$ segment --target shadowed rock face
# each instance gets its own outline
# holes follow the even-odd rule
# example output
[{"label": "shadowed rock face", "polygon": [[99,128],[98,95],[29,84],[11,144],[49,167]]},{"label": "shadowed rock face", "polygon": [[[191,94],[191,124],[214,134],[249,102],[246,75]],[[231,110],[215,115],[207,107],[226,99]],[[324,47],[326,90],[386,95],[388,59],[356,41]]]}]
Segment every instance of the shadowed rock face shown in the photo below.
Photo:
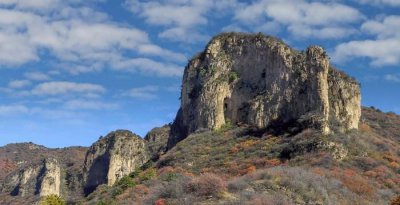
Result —
[{"label": "shadowed rock face", "polygon": [[191,133],[203,128],[210,129],[217,129],[227,123],[242,123],[262,128],[266,128],[274,124],[299,123],[303,126],[315,128],[324,133],[330,133],[332,121],[343,130],[357,129],[359,120],[361,114],[359,85],[356,81],[331,67],[329,63],[329,58],[321,47],[312,46],[303,52],[296,51],[277,39],[270,36],[233,33],[228,33],[217,36],[211,40],[203,52],[194,57],[185,68],[181,96],[181,107],[172,128],[173,135],[169,141],[170,147]]},{"label": "shadowed rock face", "polygon": [[86,195],[94,191],[97,186],[103,184],[112,185],[118,180],[132,172],[137,168],[141,166],[148,161],[150,157],[144,140],[138,136],[129,131],[119,130],[118,131],[112,132],[92,145],[86,155],[84,171],[85,184],[84,191]]}]

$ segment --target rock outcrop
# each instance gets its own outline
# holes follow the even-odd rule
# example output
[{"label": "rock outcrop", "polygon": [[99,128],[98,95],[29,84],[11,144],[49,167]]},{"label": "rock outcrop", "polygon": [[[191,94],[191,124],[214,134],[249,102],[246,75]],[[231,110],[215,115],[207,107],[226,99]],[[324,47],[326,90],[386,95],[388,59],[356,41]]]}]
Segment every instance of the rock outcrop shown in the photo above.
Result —
[{"label": "rock outcrop", "polygon": [[333,122],[343,130],[357,129],[361,113],[359,84],[353,79],[331,67],[326,53],[321,47],[312,46],[303,52],[296,51],[278,39],[260,34],[225,33],[214,37],[209,43],[204,51],[193,58],[185,68],[181,96],[181,106],[172,128],[173,135],[168,142],[170,147],[191,133],[203,128],[210,129],[217,129],[227,123],[243,123],[263,129],[273,125],[282,125],[295,122],[319,130],[323,133],[329,133]]},{"label": "rock outcrop", "polygon": [[170,125],[165,125],[165,126],[152,129],[145,137],[146,143],[152,159],[157,160],[161,155],[167,151],[167,145],[170,134],[171,129]]},{"label": "rock outcrop", "polygon": [[7,177],[3,185],[2,192],[9,193],[14,196],[23,196],[21,197],[36,195],[45,196],[54,194],[57,195],[61,195],[60,188],[61,190],[61,168],[57,160],[49,158],[44,160],[41,164],[29,166],[25,168],[20,170],[13,174]]},{"label": "rock outcrop", "polygon": [[84,173],[85,185],[84,190],[85,194],[88,194],[95,190],[96,186],[103,184],[112,185],[117,181],[135,170],[148,161],[150,157],[144,140],[138,136],[129,131],[123,130],[119,130],[110,133],[105,137],[99,140],[90,147],[87,153],[85,161]]}]

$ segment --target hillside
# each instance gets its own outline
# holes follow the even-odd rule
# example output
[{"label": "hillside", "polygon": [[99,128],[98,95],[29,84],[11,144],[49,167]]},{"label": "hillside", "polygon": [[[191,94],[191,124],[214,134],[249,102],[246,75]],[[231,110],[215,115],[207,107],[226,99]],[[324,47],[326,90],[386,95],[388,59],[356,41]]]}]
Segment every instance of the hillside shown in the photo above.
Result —
[{"label": "hillside", "polygon": [[400,145],[399,140],[400,116],[390,113],[385,113],[369,108],[363,108],[360,126],[360,131],[351,131],[346,133],[323,136],[314,130],[309,129],[296,134],[288,132],[277,134],[272,131],[260,132],[248,127],[224,127],[216,131],[207,131],[193,134],[178,144],[149,168],[132,174],[112,187],[101,186],[96,192],[89,196],[87,204],[98,204],[102,201],[106,204],[157,204],[156,202],[165,201],[165,204],[387,204],[391,198],[400,193]]}]

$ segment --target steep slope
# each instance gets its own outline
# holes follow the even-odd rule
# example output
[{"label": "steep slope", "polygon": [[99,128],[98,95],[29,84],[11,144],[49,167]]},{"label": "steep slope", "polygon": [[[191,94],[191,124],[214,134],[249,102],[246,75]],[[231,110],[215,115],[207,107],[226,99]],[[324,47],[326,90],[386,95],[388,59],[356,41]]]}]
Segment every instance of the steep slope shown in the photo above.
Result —
[{"label": "steep slope", "polygon": [[360,107],[360,92],[358,83],[346,75],[331,67],[329,63],[329,58],[321,47],[311,45],[304,53],[294,50],[276,38],[259,34],[224,33],[213,38],[208,44],[204,51],[190,60],[184,72],[181,96],[181,107],[178,113],[173,127],[176,132],[175,136],[170,140],[170,147],[187,135],[199,129],[217,129],[227,123],[242,123],[255,126],[261,129],[276,125],[297,123],[303,126],[317,129],[324,133],[329,133],[331,124],[336,124],[343,131],[358,128],[358,122],[361,114]]}]

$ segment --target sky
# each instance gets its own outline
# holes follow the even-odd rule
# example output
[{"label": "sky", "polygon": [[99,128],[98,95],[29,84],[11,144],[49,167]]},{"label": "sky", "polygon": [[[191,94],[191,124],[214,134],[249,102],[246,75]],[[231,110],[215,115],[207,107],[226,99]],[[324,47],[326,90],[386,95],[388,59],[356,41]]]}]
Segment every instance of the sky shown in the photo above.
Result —
[{"label": "sky", "polygon": [[63,147],[75,145],[89,146],[100,137],[115,129],[127,129],[143,136],[151,129],[173,121],[180,104],[179,98],[183,70],[189,59],[202,50],[213,35],[231,31],[250,32],[276,36],[298,50],[304,50],[310,45],[320,45],[327,50],[332,64],[357,79],[362,85],[362,105],[374,106],[384,111],[400,112],[400,0],[247,0],[161,0],[157,1],[125,0],[0,0],[0,146],[10,143],[23,142],[32,142],[50,147]]}]

